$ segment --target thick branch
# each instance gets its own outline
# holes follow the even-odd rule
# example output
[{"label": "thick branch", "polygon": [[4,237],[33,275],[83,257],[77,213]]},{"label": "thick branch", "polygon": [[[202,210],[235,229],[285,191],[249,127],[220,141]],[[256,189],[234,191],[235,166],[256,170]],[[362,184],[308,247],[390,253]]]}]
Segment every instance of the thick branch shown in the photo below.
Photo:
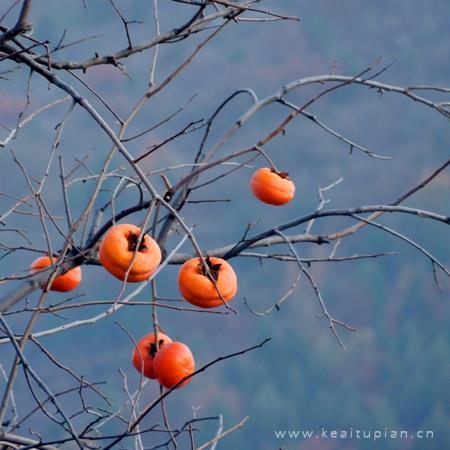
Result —
[{"label": "thick branch", "polygon": [[226,17],[233,12],[233,8],[227,8],[207,16],[203,18],[199,18],[192,23],[190,21],[181,27],[175,28],[168,32],[157,36],[149,41],[136,45],[131,48],[127,47],[111,55],[97,56],[81,61],[63,61],[59,62],[51,61],[50,63],[46,57],[37,58],[36,61],[45,65],[49,65],[54,69],[82,70],[84,71],[88,68],[93,66],[109,64],[117,65],[117,61],[142,52],[159,44],[166,43],[184,36],[186,37],[204,29],[210,22],[220,18]]},{"label": "thick branch", "polygon": [[15,26],[0,36],[0,45],[7,41],[12,39],[22,33],[26,31],[29,27],[28,19],[29,13],[31,8],[32,0],[24,0],[20,13],[19,18]]},{"label": "thick branch", "polygon": [[[275,228],[270,229],[242,242],[226,255],[227,259],[237,255],[244,250],[261,240],[277,234],[276,230],[283,231],[287,229],[293,228],[314,219],[323,217],[336,216],[346,216],[351,217],[360,214],[375,212],[396,212],[413,215],[438,221],[448,225],[450,222],[450,217],[437,214],[427,211],[407,207],[384,205],[377,205],[373,206],[365,206],[353,208],[317,211],[308,215],[298,218],[280,225]],[[323,242],[326,242],[328,236],[323,236]]]},{"label": "thick branch", "polygon": [[50,445],[41,445],[38,441],[34,440],[24,437],[1,431],[0,429],[0,444],[9,443],[14,444],[27,445],[25,446],[32,445],[36,445],[36,449],[37,448],[44,450],[58,450],[57,447]]}]

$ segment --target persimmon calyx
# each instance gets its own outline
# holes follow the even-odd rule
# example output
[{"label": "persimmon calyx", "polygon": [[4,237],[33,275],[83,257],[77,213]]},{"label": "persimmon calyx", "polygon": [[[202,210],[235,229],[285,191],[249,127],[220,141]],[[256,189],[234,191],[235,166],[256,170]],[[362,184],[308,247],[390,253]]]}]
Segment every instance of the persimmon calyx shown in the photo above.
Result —
[{"label": "persimmon calyx", "polygon": [[132,232],[129,232],[127,236],[128,246],[128,250],[131,252],[135,252],[136,250],[139,252],[145,253],[149,250],[148,249],[147,245],[145,244],[145,240],[143,237],[142,239],[140,243],[139,243],[139,239],[140,235],[136,233]]},{"label": "persimmon calyx", "polygon": [[[208,267],[209,271],[213,278],[216,282],[218,281],[219,273],[222,264],[213,264],[209,256],[205,259],[205,260]],[[199,265],[199,269],[204,276],[208,276],[207,270],[206,269],[204,265],[200,262]]]},{"label": "persimmon calyx", "polygon": [[149,353],[150,357],[154,358],[154,357],[164,344],[164,340],[163,339],[159,339],[161,340],[158,340],[158,345],[154,342],[151,343],[149,349]]},{"label": "persimmon calyx", "polygon": [[271,172],[276,174],[283,179],[290,179],[289,177],[289,173],[287,172],[280,172],[272,168],[271,167]]}]

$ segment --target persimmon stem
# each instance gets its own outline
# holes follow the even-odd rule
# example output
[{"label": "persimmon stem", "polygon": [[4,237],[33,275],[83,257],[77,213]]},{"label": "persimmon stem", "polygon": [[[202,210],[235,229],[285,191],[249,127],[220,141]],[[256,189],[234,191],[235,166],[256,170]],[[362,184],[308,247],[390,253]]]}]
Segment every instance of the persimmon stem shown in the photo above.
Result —
[{"label": "persimmon stem", "polygon": [[[219,273],[222,264],[218,263],[219,264],[213,264],[210,258],[211,257],[208,257],[204,259],[209,269],[209,271],[212,276],[216,282],[218,281]],[[209,276],[208,275],[207,271],[204,265],[200,262],[199,265],[199,269],[201,273],[205,276]]]},{"label": "persimmon stem", "polygon": [[278,175],[280,178],[289,180],[289,173],[287,172],[280,172],[272,168],[271,171],[272,172]]}]

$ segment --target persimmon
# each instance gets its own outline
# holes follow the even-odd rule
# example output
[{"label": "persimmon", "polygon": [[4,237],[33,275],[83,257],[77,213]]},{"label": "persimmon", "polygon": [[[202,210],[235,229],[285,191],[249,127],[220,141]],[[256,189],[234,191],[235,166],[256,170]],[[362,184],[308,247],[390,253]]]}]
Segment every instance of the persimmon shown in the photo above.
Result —
[{"label": "persimmon", "polygon": [[104,268],[117,278],[123,281],[128,271],[127,282],[138,282],[146,280],[155,272],[161,261],[161,251],[156,241],[146,234],[144,234],[139,244],[139,239],[141,232],[140,228],[131,224],[120,224],[114,226],[107,232],[100,245],[99,252],[99,259]]},{"label": "persimmon", "polygon": [[194,305],[204,308],[211,308],[219,306],[225,302],[232,300],[237,291],[237,278],[233,269],[229,263],[221,258],[213,257],[207,257],[206,263],[212,276],[215,281],[215,285],[210,279],[199,257],[190,259],[183,264],[179,271],[178,278],[178,284],[180,292],[185,300]]},{"label": "persimmon", "polygon": [[[69,270],[65,273],[57,276],[53,281],[49,290],[61,292],[66,292],[70,291],[74,289],[81,283],[82,275],[81,269],[79,266]],[[55,260],[55,258],[47,256],[42,256],[33,261],[30,267],[31,271],[33,274],[52,265]]]},{"label": "persimmon", "polygon": [[253,175],[250,182],[250,186],[253,193],[258,199],[265,203],[278,206],[288,203],[293,199],[295,192],[295,186],[293,182],[289,177],[288,172],[279,172],[273,169],[267,167],[258,169]]},{"label": "persimmon", "polygon": [[153,368],[153,361],[156,355],[161,349],[165,345],[173,341],[165,334],[158,332],[156,338],[158,342],[155,342],[155,333],[150,333],[142,337],[138,342],[136,347],[134,348],[132,356],[132,362],[135,368],[147,378],[156,379]]},{"label": "persimmon", "polygon": [[[165,387],[169,389],[173,387],[184,378],[194,372],[195,368],[195,362],[192,354],[188,346],[180,342],[173,342],[165,345],[157,352],[153,362],[154,373],[159,382]],[[188,383],[191,379],[187,379],[177,387],[180,387]]]}]

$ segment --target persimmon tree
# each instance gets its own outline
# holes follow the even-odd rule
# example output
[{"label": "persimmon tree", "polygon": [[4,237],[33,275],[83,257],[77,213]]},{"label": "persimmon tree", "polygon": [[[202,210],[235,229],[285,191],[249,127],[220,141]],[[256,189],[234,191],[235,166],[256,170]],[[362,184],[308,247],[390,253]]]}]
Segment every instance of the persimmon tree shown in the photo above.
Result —
[{"label": "persimmon tree", "polygon": [[[337,256],[338,245],[366,228],[374,228],[412,247],[430,262],[430,274],[438,283],[450,273],[438,257],[400,230],[389,227],[382,218],[393,214],[419,218],[421,228],[433,221],[449,227],[450,217],[428,209],[405,206],[405,202],[440,176],[449,167],[450,159],[385,203],[330,208],[328,194],[342,179],[330,180],[329,186],[318,186],[318,206],[308,214],[299,215],[292,209],[290,219],[256,231],[256,223],[242,224],[243,234],[225,246],[220,237],[221,219],[238,221],[228,200],[207,197],[210,187],[243,170],[248,176],[248,184],[230,188],[246,194],[251,188],[258,199],[271,204],[272,219],[294,196],[295,174],[284,164],[283,151],[273,152],[278,140],[301,120],[307,119],[353,152],[363,154],[369,166],[374,159],[389,159],[388,155],[366,147],[322,121],[310,108],[339,89],[369,89],[380,95],[398,96],[432,110],[438,120],[450,120],[449,88],[440,86],[400,86],[380,81],[380,77],[389,73],[381,61],[374,61],[353,74],[315,74],[289,82],[271,94],[260,98],[252,89],[243,87],[224,98],[211,98],[205,116],[179,127],[176,120],[180,114],[188,112],[196,92],[168,113],[153,111],[147,128],[138,130],[133,126],[156,96],[164,96],[178,77],[196,63],[197,57],[212,41],[220,39],[222,30],[238,26],[264,26],[273,21],[300,21],[294,15],[265,8],[261,0],[172,0],[169,7],[190,17],[183,22],[161,27],[160,0],[147,3],[152,22],[142,24],[128,17],[126,5],[110,0],[101,4],[118,17],[115,33],[128,43],[121,48],[112,35],[113,51],[102,53],[88,35],[77,42],[68,42],[65,31],[55,43],[41,38],[43,32],[33,26],[33,10],[43,6],[31,0],[17,0],[3,3],[0,20],[0,83],[12,83],[19,74],[27,75],[26,104],[14,127],[4,127],[0,140],[0,158],[14,161],[15,174],[0,169],[2,178],[15,177],[20,185],[21,196],[3,191],[0,215],[1,268],[0,329],[2,394],[0,404],[1,448],[121,448],[215,448],[218,441],[245,425],[245,418],[226,430],[219,420],[216,433],[208,442],[196,443],[195,432],[206,421],[218,421],[217,417],[189,417],[183,427],[172,429],[164,399],[176,396],[181,386],[212,366],[260,349],[271,339],[261,339],[221,355],[159,391],[157,396],[143,403],[142,397],[151,382],[144,371],[132,381],[122,372],[125,396],[121,405],[112,407],[102,384],[94,383],[60,361],[58,355],[50,351],[47,343],[71,329],[87,326],[96,327],[104,318],[115,317],[122,308],[148,308],[148,333],[165,337],[170,327],[157,318],[162,307],[176,314],[235,314],[238,302],[246,313],[265,316],[280,308],[301,282],[310,286],[320,311],[320,318],[342,350],[355,328],[343,317],[335,317],[311,269],[312,263],[349,261],[390,256],[390,252]],[[89,271],[110,264],[99,260],[99,246],[115,224],[136,224],[130,248],[132,257],[118,277],[123,281],[110,301],[77,300],[79,289],[89,296],[90,286],[82,280],[74,294],[59,292],[59,301],[48,303],[49,292],[57,288],[56,281],[76,270]],[[228,294],[220,272],[238,258],[295,265],[297,276],[287,291],[263,312],[246,300],[251,293]],[[108,99],[108,86],[100,92],[85,78],[98,67],[112,68],[128,79],[141,78],[141,98],[129,98],[125,114]],[[19,138],[55,109],[61,118],[51,133],[54,141],[46,153],[45,168],[38,178],[30,172],[33,150],[21,148]],[[68,147],[61,144],[75,114],[82,114],[85,122],[97,127],[103,146],[74,161]],[[224,217],[216,222],[217,247],[205,249],[201,243],[202,227],[186,212],[193,205],[199,210],[221,201]],[[184,276],[178,303],[160,296],[159,276],[170,265],[180,265],[194,260]],[[161,253],[160,264],[135,279],[132,270],[142,248],[148,251],[147,238],[157,243]],[[259,130],[256,139],[245,134],[249,123],[264,110],[277,105],[275,125]],[[248,104],[228,128],[216,130],[222,111],[239,99]],[[181,61],[171,70],[160,69],[160,51],[183,45]],[[173,143],[188,136],[197,142],[188,150],[189,162],[177,162],[170,154]],[[352,223],[327,232],[316,232],[317,224],[337,217],[350,219]],[[32,365],[29,354],[38,351],[48,360],[50,368],[44,377]],[[131,355],[141,337],[118,320],[118,332],[128,336]],[[318,258],[305,258],[298,245],[324,248],[328,255]],[[47,102],[36,104],[33,93],[35,83],[47,85]],[[163,152],[172,163],[154,170],[149,162]],[[54,381],[62,370],[70,375],[73,383],[56,387]],[[20,396],[28,398],[28,409],[16,409],[15,394],[20,383]],[[34,427],[43,419],[57,426],[53,434]],[[81,311],[94,305],[103,311],[85,318]],[[296,101],[293,94],[311,87],[306,100]],[[134,38],[136,27],[145,25],[145,39]],[[149,416],[158,408],[162,419],[149,424]],[[87,163],[88,157],[101,161],[94,172]],[[82,59],[76,51],[78,44],[90,49]],[[81,315],[66,321],[60,315],[70,311]],[[38,243],[29,237],[38,231],[46,239]],[[142,353],[132,358],[138,371]],[[207,289],[218,296],[208,304]],[[83,196],[73,194],[77,186],[83,186]],[[90,2],[80,1],[80,8],[91,8]],[[72,23],[63,23],[64,31],[77,26]],[[173,371],[171,356],[165,355],[169,369]],[[38,264],[30,265],[37,257],[47,257]],[[113,246],[108,258],[121,250]],[[142,138],[153,142],[146,149]],[[200,201],[194,196],[198,192],[205,194]],[[203,279],[195,282],[191,271]],[[159,131],[170,132],[159,140]],[[265,172],[254,173],[263,166]],[[62,218],[54,210],[63,211]]]}]

